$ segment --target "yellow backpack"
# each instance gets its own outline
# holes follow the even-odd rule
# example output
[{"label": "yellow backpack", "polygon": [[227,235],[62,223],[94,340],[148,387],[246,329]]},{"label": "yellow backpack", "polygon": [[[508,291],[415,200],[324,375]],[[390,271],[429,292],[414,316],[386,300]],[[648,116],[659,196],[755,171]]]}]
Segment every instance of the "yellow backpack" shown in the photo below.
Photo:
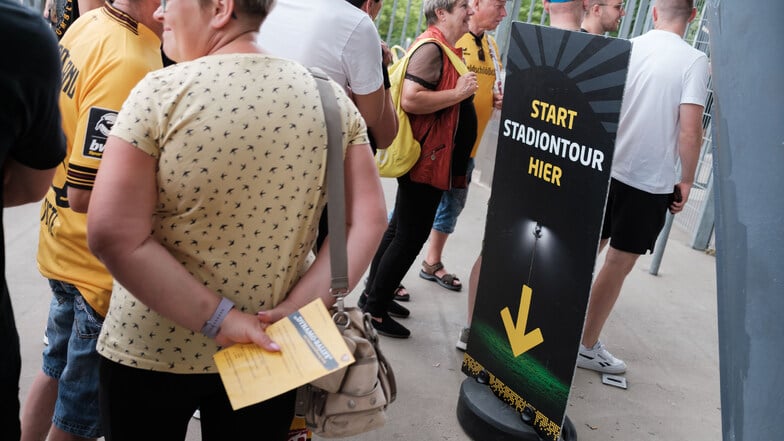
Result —
[{"label": "yellow backpack", "polygon": [[414,137],[408,114],[401,108],[401,101],[402,87],[409,59],[412,53],[423,44],[430,42],[434,42],[439,44],[461,76],[468,72],[466,65],[453,51],[441,44],[437,39],[427,38],[416,42],[403,57],[395,61],[389,68],[389,76],[391,85],[390,92],[395,106],[398,119],[398,132],[390,145],[385,149],[379,149],[376,154],[375,159],[381,177],[390,177],[394,178],[404,175],[414,166],[420,156],[421,148],[420,142]]}]

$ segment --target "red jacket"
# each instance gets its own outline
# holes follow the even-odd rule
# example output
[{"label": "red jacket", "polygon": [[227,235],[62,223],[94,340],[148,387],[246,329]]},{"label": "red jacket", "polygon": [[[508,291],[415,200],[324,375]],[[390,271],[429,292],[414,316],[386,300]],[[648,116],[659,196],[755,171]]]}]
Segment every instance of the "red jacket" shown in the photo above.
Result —
[{"label": "red jacket", "polygon": [[[427,184],[443,190],[448,190],[453,187],[460,188],[466,188],[466,177],[464,171],[461,176],[452,176],[451,171],[452,157],[455,145],[454,141],[459,115],[460,102],[454,105],[430,114],[417,115],[413,114],[408,114],[414,137],[421,141],[421,155],[409,173],[411,181]],[[442,53],[442,69],[440,81],[435,91],[454,89],[460,75],[446,54]],[[441,42],[443,48],[448,48],[462,58],[462,49],[455,48],[448,43],[441,32],[435,26],[430,26],[416,39],[433,38]]]}]

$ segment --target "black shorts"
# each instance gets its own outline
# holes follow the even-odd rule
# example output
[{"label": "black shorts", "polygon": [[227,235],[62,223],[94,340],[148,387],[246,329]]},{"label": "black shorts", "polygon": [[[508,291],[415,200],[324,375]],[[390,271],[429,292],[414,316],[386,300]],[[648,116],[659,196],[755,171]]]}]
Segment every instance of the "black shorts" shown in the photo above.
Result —
[{"label": "black shorts", "polygon": [[613,178],[611,180],[601,237],[603,239],[610,239],[610,246],[621,251],[642,255],[653,251],[656,240],[665,222],[666,214],[670,204],[671,194],[652,194],[625,184]]}]

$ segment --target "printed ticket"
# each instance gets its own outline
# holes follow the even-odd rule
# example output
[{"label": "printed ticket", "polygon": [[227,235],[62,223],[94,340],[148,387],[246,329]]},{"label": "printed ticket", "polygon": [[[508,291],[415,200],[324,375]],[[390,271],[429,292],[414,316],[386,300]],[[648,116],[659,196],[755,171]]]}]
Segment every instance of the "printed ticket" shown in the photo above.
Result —
[{"label": "printed ticket", "polygon": [[280,352],[268,352],[254,344],[238,344],[221,350],[213,356],[223,383],[234,410],[258,403],[308,383],[351,364],[355,360],[321,299],[317,299],[281,320],[269,326],[265,331],[281,348]]}]

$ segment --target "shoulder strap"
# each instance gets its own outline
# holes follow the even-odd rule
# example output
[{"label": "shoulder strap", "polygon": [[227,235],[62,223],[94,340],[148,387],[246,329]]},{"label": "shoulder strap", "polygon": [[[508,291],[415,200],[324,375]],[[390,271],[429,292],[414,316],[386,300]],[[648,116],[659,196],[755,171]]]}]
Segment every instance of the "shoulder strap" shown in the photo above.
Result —
[{"label": "shoulder strap", "polygon": [[446,53],[448,57],[460,75],[467,73],[468,69],[463,60],[459,57],[450,49],[444,45],[439,40],[432,38],[423,38],[412,45],[407,52],[405,58],[410,58],[410,56],[417,48],[426,43],[432,42],[439,45],[444,53]]},{"label": "shoulder strap", "polygon": [[311,75],[315,78],[318,88],[327,127],[328,153],[327,160],[328,212],[330,264],[332,276],[331,289],[333,295],[341,297],[346,295],[348,291],[345,210],[345,201],[343,164],[344,158],[342,144],[341,112],[328,77],[323,71],[317,68],[310,68]]},{"label": "shoulder strap", "polygon": [[497,55],[495,44],[495,40],[489,35],[485,33],[487,39],[489,54],[494,66],[495,76],[495,81],[494,88],[500,85],[501,81],[501,67],[499,59]]}]

